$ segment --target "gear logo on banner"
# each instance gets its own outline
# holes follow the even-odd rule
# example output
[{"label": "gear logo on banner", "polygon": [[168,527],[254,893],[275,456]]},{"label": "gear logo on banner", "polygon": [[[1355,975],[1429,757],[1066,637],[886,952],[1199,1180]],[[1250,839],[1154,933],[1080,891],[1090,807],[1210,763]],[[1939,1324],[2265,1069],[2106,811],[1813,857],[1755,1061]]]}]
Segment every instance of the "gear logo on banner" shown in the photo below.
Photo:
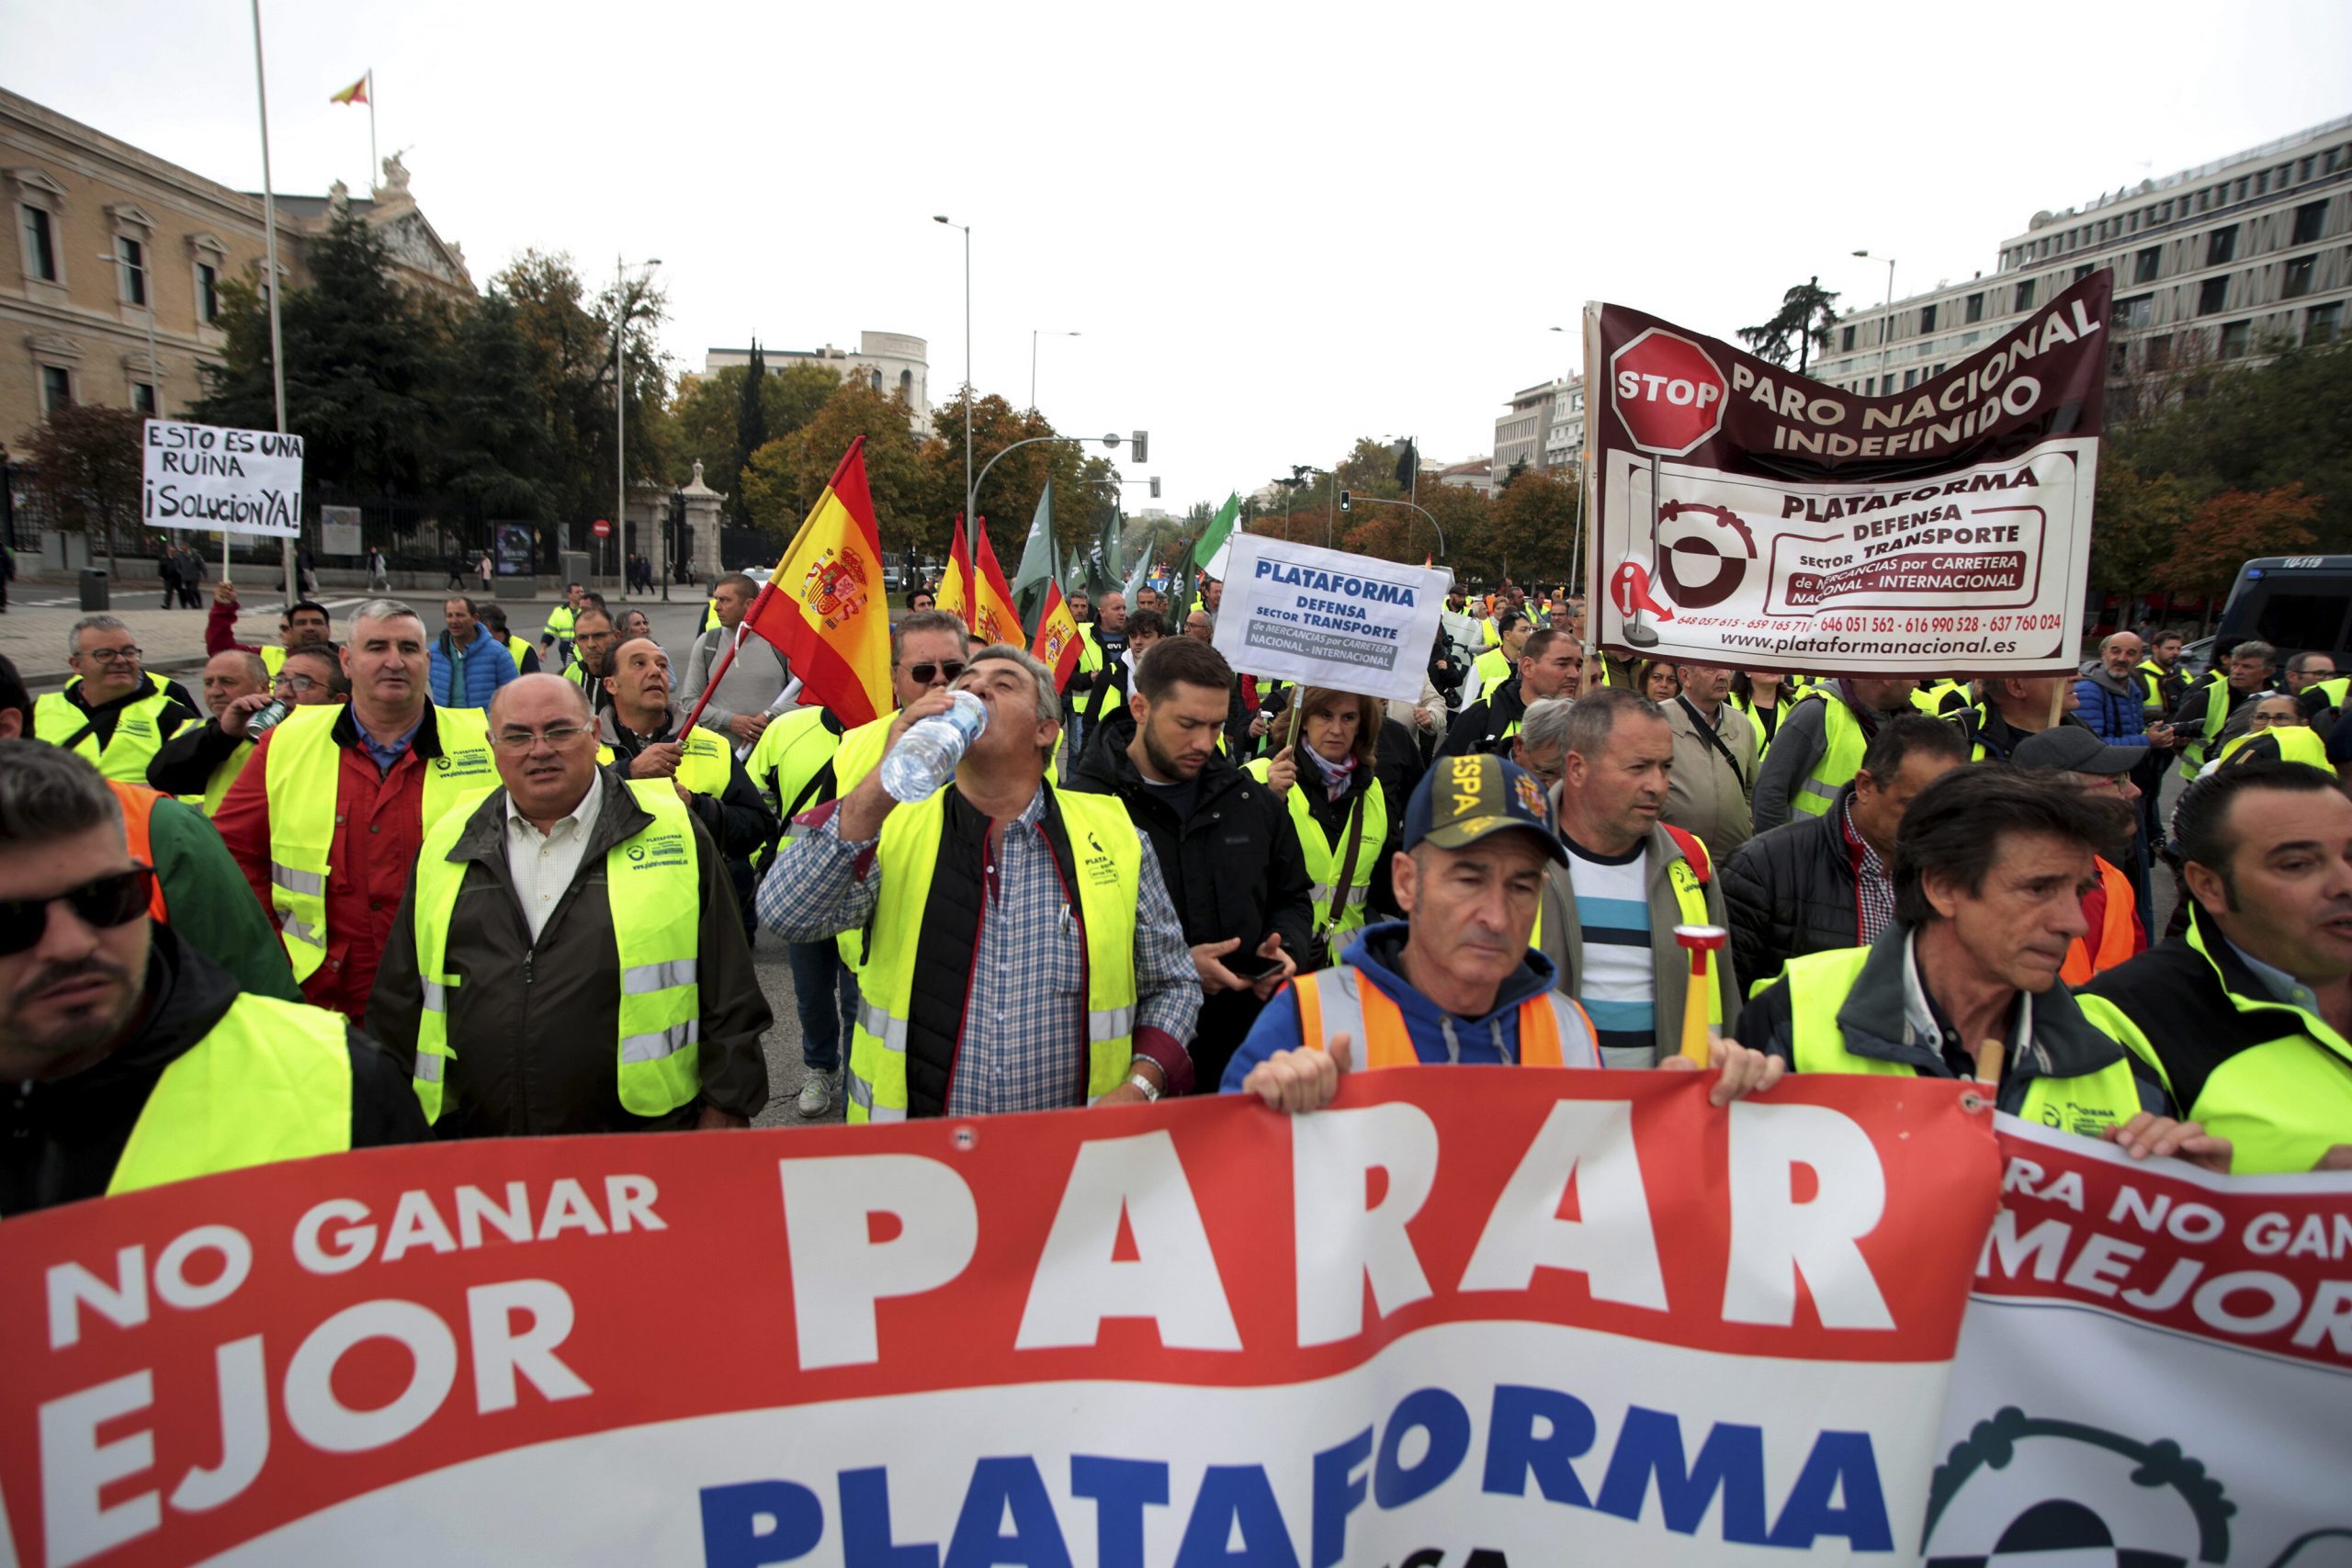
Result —
[{"label": "gear logo on banner", "polygon": [[[1955,1446],[1933,1478],[1921,1559],[1928,1568],[1984,1568],[2008,1562],[2138,1564],[2227,1563],[2231,1549],[2230,1518],[2238,1511],[2221,1481],[2169,1438],[2147,1443],[2086,1424],[2034,1417],[2012,1405],[1974,1427],[1968,1439]],[[2260,1568],[2289,1568],[2292,1558]]]},{"label": "gear logo on banner", "polygon": [[[1657,563],[1658,588],[1672,603],[1689,610],[1706,609],[1724,603],[1737,592],[1747,578],[1747,561],[1756,560],[1758,553],[1753,533],[1736,512],[1725,507],[1682,501],[1667,501],[1658,507]],[[1703,570],[1707,572],[1695,582],[1684,581],[1683,570]],[[1746,560],[1740,559],[1728,547],[1735,541],[1744,547]]]}]

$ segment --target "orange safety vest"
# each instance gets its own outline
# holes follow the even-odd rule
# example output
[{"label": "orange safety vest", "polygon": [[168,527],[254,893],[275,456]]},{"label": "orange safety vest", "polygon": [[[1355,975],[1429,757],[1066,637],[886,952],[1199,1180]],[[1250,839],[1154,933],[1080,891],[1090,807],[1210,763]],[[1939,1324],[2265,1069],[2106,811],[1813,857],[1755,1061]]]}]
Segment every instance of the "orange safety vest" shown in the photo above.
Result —
[{"label": "orange safety vest", "polygon": [[2070,987],[2082,986],[2098,975],[2122,964],[2134,956],[2134,929],[2137,924],[2136,894],[2127,875],[2102,856],[2096,858],[2106,901],[2102,925],[2097,933],[2098,946],[2095,955],[2086,937],[2074,940],[2061,971],[2061,979]]},{"label": "orange safety vest", "polygon": [[[151,820],[155,803],[164,797],[157,790],[110,779],[106,781],[118,797],[122,809],[129,853],[135,859],[151,867],[155,863],[151,843]],[[156,921],[167,922],[164,886],[159,875],[152,883],[150,915]]]},{"label": "orange safety vest", "polygon": [[[1421,1065],[1400,1009],[1377,985],[1362,980],[1361,972],[1345,965],[1298,976],[1292,986],[1299,1005],[1302,1043],[1316,1050],[1327,1049],[1326,1013],[1333,1013],[1334,1033],[1354,1033],[1361,1066],[1376,1068]],[[1596,1036],[1588,1015],[1577,1002],[1554,989],[1522,1002],[1517,1012],[1521,1066],[1600,1067]],[[1361,1017],[1361,1028],[1346,1027],[1357,1020],[1341,1016],[1351,1011]],[[1564,1043],[1564,1021],[1571,1040]]]}]

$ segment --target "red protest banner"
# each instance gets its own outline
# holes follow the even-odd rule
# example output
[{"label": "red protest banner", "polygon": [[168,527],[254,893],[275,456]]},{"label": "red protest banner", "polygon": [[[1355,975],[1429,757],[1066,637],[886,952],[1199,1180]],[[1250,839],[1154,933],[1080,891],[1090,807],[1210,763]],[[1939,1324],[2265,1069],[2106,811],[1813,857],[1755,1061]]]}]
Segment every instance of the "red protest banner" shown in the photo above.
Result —
[{"label": "red protest banner", "polygon": [[1950,1084],[1809,1077],[1723,1111],[1682,1075],[1412,1068],[1353,1077],[1338,1108],[1293,1121],[1239,1099],[984,1121],[710,1136],[514,1140],[380,1150],[237,1173],[15,1219],[0,1226],[0,1499],[17,1562],[1375,1562],[1450,1541],[1541,1561],[1680,1561],[1906,1550],[1921,1511],[1945,1378],[1996,1181],[1990,1128]]}]

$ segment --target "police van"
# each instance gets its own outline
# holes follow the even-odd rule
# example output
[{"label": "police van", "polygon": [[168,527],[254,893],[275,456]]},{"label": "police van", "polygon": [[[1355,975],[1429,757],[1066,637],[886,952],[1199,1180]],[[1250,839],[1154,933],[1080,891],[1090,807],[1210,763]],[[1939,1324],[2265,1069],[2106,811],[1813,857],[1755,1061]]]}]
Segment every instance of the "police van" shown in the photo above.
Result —
[{"label": "police van", "polygon": [[2300,651],[2324,652],[2335,656],[2341,670],[2352,647],[2352,555],[2259,558],[2244,563],[2227,599],[2216,632],[2216,643],[2225,646],[2248,638],[2259,639],[2278,649],[2281,660]]}]

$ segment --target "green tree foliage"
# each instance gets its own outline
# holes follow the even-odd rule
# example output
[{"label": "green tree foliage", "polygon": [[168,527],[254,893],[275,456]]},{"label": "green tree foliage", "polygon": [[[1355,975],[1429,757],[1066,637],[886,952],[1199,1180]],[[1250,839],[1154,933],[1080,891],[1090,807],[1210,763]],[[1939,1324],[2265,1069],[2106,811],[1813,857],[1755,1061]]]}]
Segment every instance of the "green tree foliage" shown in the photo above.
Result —
[{"label": "green tree foliage", "polygon": [[[2287,350],[2261,365],[2241,369],[2189,365],[2154,385],[2133,389],[2150,411],[2110,425],[2101,462],[2126,466],[2140,473],[2174,476],[2202,499],[2231,491],[2252,492],[2300,484],[2318,503],[2311,525],[2319,549],[2352,549],[2352,343]],[[2116,582],[2101,585],[2136,590],[2142,584]]]},{"label": "green tree foliage", "polygon": [[813,508],[853,441],[863,434],[868,483],[883,547],[894,553],[915,547],[923,536],[932,489],[910,428],[909,408],[899,392],[878,393],[866,382],[854,379],[837,385],[832,396],[794,434],[766,442],[753,456],[743,475],[742,492],[752,523],[784,542],[790,538]]},{"label": "green tree foliage", "polygon": [[[756,336],[752,343],[747,367],[738,391],[737,424],[734,454],[738,469],[748,468],[753,456],[769,439],[762,394],[765,379],[764,359]],[[748,525],[752,520],[742,494],[736,494],[729,505],[736,523]]]},{"label": "green tree foliage", "polygon": [[1776,365],[1785,366],[1793,351],[1801,375],[1806,369],[1811,350],[1826,347],[1837,318],[1834,304],[1839,294],[1819,288],[1817,276],[1787,290],[1777,312],[1761,325],[1739,329],[1736,334],[1753,354]]},{"label": "green tree foliage", "polygon": [[2149,477],[2120,457],[2103,463],[2098,474],[2088,577],[2093,585],[2134,594],[2146,592],[2155,582],[2159,570],[2174,552],[2177,541],[2193,521],[2200,500],[2196,487],[2167,472]]},{"label": "green tree foliage", "polygon": [[[681,375],[673,397],[659,419],[664,450],[681,471],[698,459],[705,464],[705,483],[729,495],[738,491],[741,471],[736,446],[747,373],[743,367],[729,367],[708,376]],[[760,380],[763,422],[770,441],[790,434],[804,426],[841,385],[841,376],[820,361],[796,358],[766,372]]]},{"label": "green tree foliage", "polygon": [[481,304],[458,321],[454,346],[468,373],[454,379],[446,411],[450,439],[444,454],[442,487],[472,525],[492,520],[544,521],[557,516],[545,368],[539,346],[524,334],[514,300],[493,288]]},{"label": "green tree foliage", "polygon": [[[1099,528],[1112,466],[1074,441],[1053,441],[1020,447],[990,467],[978,500],[978,511],[988,525],[992,546],[1008,570],[1018,553],[1048,476],[1054,480],[1056,494],[1055,534],[1060,557],[1081,546]],[[924,445],[921,457],[927,479],[928,524],[910,543],[943,557],[964,499],[964,401],[958,398],[932,411],[933,439]],[[1047,419],[1034,411],[1017,411],[1001,396],[989,393],[973,403],[974,474],[1019,441],[1058,434]]]},{"label": "green tree foliage", "polygon": [[[310,285],[286,292],[280,309],[288,429],[304,438],[307,479],[368,492],[421,494],[432,490],[443,426],[442,408],[453,371],[448,314],[439,304],[402,291],[392,280],[383,241],[345,207],[332,215],[326,232],[305,252]],[[276,419],[266,312],[259,289],[248,283],[224,290],[228,352],[224,364],[207,367],[208,392],[190,412],[197,422],[274,430]]]}]

